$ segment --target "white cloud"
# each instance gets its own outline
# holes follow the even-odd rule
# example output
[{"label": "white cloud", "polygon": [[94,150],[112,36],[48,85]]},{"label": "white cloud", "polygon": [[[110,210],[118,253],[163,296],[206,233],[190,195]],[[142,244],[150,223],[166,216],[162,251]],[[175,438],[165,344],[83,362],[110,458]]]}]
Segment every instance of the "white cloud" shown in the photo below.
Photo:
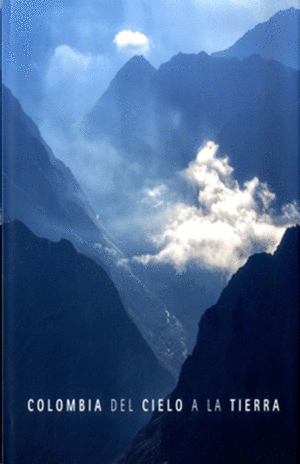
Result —
[{"label": "white cloud", "polygon": [[52,122],[55,126],[57,116],[55,112],[59,113],[59,117],[73,118],[79,121],[83,116],[96,102],[109,83],[111,72],[112,74],[112,64],[107,56],[88,53],[82,53],[66,44],[63,44],[56,47],[49,59],[44,78],[44,88],[47,96],[43,103],[44,110],[43,112]]},{"label": "white cloud", "polygon": [[76,79],[85,84],[90,77],[90,73],[94,71],[92,68],[98,65],[98,71],[104,58],[100,55],[83,54],[73,49],[65,44],[57,47],[56,48],[50,61],[46,76],[46,82],[49,87],[53,87],[66,77]]},{"label": "white cloud", "polygon": [[135,48],[136,52],[145,53],[149,50],[150,46],[149,45],[149,39],[143,34],[139,32],[133,32],[130,30],[124,30],[115,35],[114,41],[119,49],[129,48]]},{"label": "white cloud", "polygon": [[157,254],[148,254],[134,257],[134,260],[144,264],[153,263],[164,263],[172,265],[181,273],[189,262],[194,262],[204,268],[223,270],[230,274],[243,264],[250,255],[259,251],[273,252],[281,239],[286,227],[295,224],[299,219],[299,214],[295,205],[290,204],[284,207],[280,216],[274,216],[270,207],[276,196],[269,191],[267,185],[255,178],[247,182],[241,188],[233,176],[233,168],[229,166],[228,158],[217,158],[218,146],[209,141],[198,153],[197,157],[182,174],[186,180],[198,190],[198,205],[190,205],[180,202],[168,206],[160,233],[151,238],[159,250]]}]

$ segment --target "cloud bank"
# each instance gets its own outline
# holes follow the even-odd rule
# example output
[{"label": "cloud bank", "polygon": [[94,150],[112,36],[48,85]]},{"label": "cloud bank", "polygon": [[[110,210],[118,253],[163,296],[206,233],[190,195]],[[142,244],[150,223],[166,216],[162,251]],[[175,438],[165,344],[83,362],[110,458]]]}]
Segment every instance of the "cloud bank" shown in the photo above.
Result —
[{"label": "cloud bank", "polygon": [[241,187],[233,177],[234,169],[229,165],[228,158],[221,158],[217,156],[218,146],[209,141],[198,153],[196,159],[181,173],[185,180],[197,190],[197,205],[192,205],[181,202],[177,202],[169,206],[165,213],[165,219],[162,223],[160,233],[151,238],[159,251],[155,254],[147,254],[133,257],[134,261],[145,264],[154,263],[171,264],[179,273],[183,272],[188,264],[192,262],[203,268],[224,271],[230,275],[243,265],[249,256],[256,252],[274,252],[284,233],[285,229],[299,221],[299,213],[295,204],[286,205],[283,209],[281,215],[275,215],[271,205],[275,199],[275,194],[271,193],[265,183],[261,183],[257,177],[247,182]]}]

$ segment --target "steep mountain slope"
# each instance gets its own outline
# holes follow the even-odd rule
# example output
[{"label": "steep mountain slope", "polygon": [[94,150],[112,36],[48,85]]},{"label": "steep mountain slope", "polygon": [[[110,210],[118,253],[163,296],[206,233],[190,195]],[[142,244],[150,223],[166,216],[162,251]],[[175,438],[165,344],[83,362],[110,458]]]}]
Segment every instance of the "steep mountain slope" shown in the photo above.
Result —
[{"label": "steep mountain slope", "polygon": [[[229,156],[237,178],[242,183],[255,175],[269,184],[281,203],[294,200],[299,194],[296,172],[299,149],[299,72],[272,60],[267,60],[256,55],[245,59],[241,62],[236,58],[230,59],[211,57],[202,52],[197,55],[187,55],[180,53],[155,71],[140,57],[133,58],[121,69],[105,93],[85,119],[82,131],[90,137],[100,140],[108,140],[127,161],[138,163],[141,175],[147,178],[169,177],[185,167],[195,156],[200,145],[206,140],[213,140],[220,145],[220,152]],[[129,77],[134,73],[142,77],[137,84]],[[106,124],[112,114],[115,123]],[[282,182],[282,177],[289,178],[289,182]]]},{"label": "steep mountain slope", "polygon": [[226,50],[218,52],[212,54],[212,56],[230,58],[235,57],[243,59],[257,53],[263,58],[276,60],[287,66],[292,67],[296,69],[300,69],[299,42],[300,14],[299,9],[291,8],[283,11],[280,11],[264,23],[258,25],[253,29],[248,32],[232,46]]},{"label": "steep mountain slope", "polygon": [[[116,289],[107,274],[90,259],[77,253],[71,243],[63,239],[58,243],[35,237],[21,222],[13,221],[3,225],[4,252],[4,355],[4,394],[5,462],[24,463],[83,463],[109,463],[118,451],[122,449],[146,419],[147,415],[137,407],[143,398],[165,395],[174,385],[174,380],[167,370],[162,368],[145,341],[126,313]],[[110,412],[110,399],[131,398],[133,413]],[[37,399],[50,400],[54,411],[37,412]],[[78,399],[84,399],[88,408],[88,399],[92,400],[92,412],[79,412]],[[66,399],[76,399],[76,412],[66,412]],[[64,404],[63,412],[55,411],[55,401],[60,398]],[[96,399],[101,399],[102,412],[93,412]],[[28,399],[33,399],[34,412],[29,412],[27,406]]]},{"label": "steep mountain slope", "polygon": [[164,304],[157,300],[127,268],[119,265],[119,260],[124,259],[124,255],[116,246],[96,218],[81,188],[70,170],[59,160],[55,158],[51,150],[43,140],[38,129],[31,119],[24,113],[18,100],[14,98],[9,90],[3,85],[3,147],[4,155],[3,172],[4,220],[15,218],[21,221],[35,234],[52,240],[69,239],[78,250],[92,257],[109,271],[128,313],[137,325],[159,360],[176,376],[183,362],[186,349],[186,333],[177,319],[167,315]]},{"label": "steep mountain slope", "polygon": [[[173,412],[156,413],[149,423],[137,436],[129,450],[116,462],[120,464],[141,462],[154,464],[207,463],[295,463],[297,459],[297,409],[299,348],[298,344],[299,308],[299,244],[300,226],[288,230],[274,255],[261,254],[252,256],[248,261],[232,278],[216,305],[207,310],[201,319],[196,347],[183,366],[178,385],[170,396],[170,403],[173,407]],[[176,399],[181,399],[183,407],[181,412],[176,412],[174,406]],[[199,411],[192,410],[192,400],[196,398]],[[269,410],[264,404],[264,399],[269,401]],[[215,410],[217,398],[221,408],[220,412],[218,404]],[[239,399],[241,399],[241,410],[239,410]]]},{"label": "steep mountain slope", "polygon": [[3,151],[4,155],[3,168],[4,181],[3,185],[4,207],[4,215],[8,217],[17,218],[22,221],[36,233],[41,236],[46,234],[48,238],[57,239],[64,237],[75,237],[77,232],[84,240],[100,239],[103,235],[92,216],[92,212],[88,210],[88,203],[79,185],[68,168],[60,161],[56,159],[50,149],[43,140],[38,129],[31,119],[24,113],[18,101],[3,84]]},{"label": "steep mountain slope", "polygon": [[[125,64],[117,74],[111,83],[109,88],[87,116],[92,135],[104,137],[107,135],[117,141],[120,147],[126,148],[129,153],[141,140],[146,138],[149,125],[145,111],[148,102],[151,97],[150,82],[153,75],[156,71],[143,56],[135,56]],[[129,139],[127,134],[132,128],[138,126],[139,130],[133,139]],[[99,132],[98,120],[101,120],[100,133]],[[108,106],[109,111],[106,111]],[[102,119],[104,113],[105,117]]]}]

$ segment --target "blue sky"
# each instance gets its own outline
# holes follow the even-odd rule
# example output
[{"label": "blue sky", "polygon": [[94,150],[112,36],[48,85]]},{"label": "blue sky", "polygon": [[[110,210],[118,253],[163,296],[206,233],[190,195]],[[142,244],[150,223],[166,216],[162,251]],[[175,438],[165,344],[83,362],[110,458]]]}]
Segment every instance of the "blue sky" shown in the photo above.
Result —
[{"label": "blue sky", "polygon": [[297,0],[260,1],[246,0],[157,0],[150,2],[142,0],[87,0],[83,2],[78,0],[3,0],[5,42],[4,47],[4,82],[20,100],[25,110],[39,125],[49,123],[68,126],[81,118],[85,111],[89,109],[102,94],[117,71],[132,55],[142,53],[156,67],[179,52],[198,53],[203,50],[210,53],[224,49],[231,45],[247,31],[259,23],[268,19],[279,10],[292,6],[299,7]]}]

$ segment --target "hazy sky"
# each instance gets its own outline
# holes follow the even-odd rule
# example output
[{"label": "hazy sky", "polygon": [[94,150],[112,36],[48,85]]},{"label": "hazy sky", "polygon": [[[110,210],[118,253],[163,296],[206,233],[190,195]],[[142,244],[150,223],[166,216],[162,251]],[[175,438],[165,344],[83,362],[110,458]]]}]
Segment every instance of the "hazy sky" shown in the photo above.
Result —
[{"label": "hazy sky", "polygon": [[55,118],[60,125],[69,123],[81,117],[84,112],[90,108],[101,95],[117,71],[134,54],[143,54],[156,67],[179,52],[198,53],[203,50],[210,53],[224,49],[231,45],[246,32],[257,24],[268,19],[279,10],[292,6],[299,7],[298,0],[257,1],[252,0],[155,0],[148,2],[141,0],[43,0],[3,0],[4,22],[4,81],[21,101],[26,111],[39,123],[53,123]]}]

